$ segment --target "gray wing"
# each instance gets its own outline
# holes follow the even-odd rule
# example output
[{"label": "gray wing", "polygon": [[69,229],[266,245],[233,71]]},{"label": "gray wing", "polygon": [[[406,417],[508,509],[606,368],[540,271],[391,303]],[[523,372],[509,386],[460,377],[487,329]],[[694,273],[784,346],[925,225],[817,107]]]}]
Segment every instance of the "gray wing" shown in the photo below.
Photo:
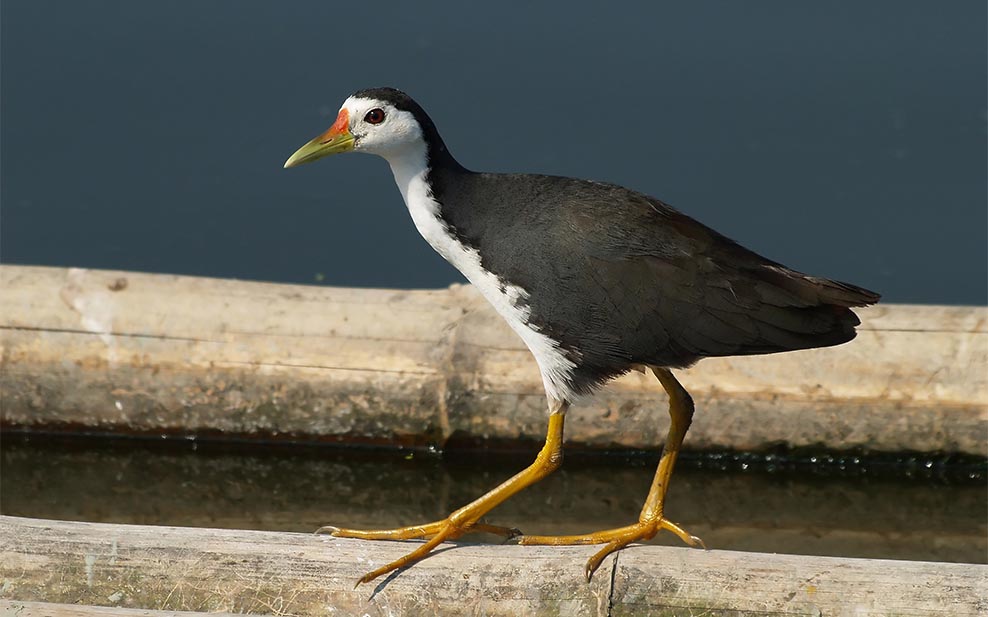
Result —
[{"label": "gray wing", "polygon": [[768,353],[834,345],[850,340],[859,321],[849,308],[874,303],[879,295],[849,284],[805,275],[762,257],[657,200],[618,186],[549,176],[510,176],[483,174],[477,182],[484,187],[479,194],[499,196],[494,200],[471,199],[472,213],[451,216],[464,241],[481,248],[486,268],[532,292],[529,300],[532,322],[575,354],[587,369],[588,388],[637,364],[675,367],[687,366],[704,357]]},{"label": "gray wing", "polygon": [[550,225],[538,226],[552,232],[525,245],[542,254],[528,257],[556,274],[552,283],[562,289],[553,304],[537,307],[549,327],[557,323],[582,324],[584,337],[598,332],[600,343],[634,362],[685,365],[701,357],[767,353],[839,344],[853,338],[858,319],[848,308],[877,302],[877,294],[849,284],[805,275],[762,257],[657,200],[614,185],[571,181],[566,200],[541,215],[554,218]]}]

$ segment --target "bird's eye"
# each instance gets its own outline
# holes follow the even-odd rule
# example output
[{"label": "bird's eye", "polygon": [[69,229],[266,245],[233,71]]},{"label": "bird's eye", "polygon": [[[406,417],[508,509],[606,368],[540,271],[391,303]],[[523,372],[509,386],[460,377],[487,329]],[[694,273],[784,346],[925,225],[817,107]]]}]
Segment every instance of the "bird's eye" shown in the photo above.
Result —
[{"label": "bird's eye", "polygon": [[379,108],[375,108],[367,112],[364,118],[365,121],[371,124],[375,125],[379,124],[383,122],[385,118],[385,114],[383,110]]}]

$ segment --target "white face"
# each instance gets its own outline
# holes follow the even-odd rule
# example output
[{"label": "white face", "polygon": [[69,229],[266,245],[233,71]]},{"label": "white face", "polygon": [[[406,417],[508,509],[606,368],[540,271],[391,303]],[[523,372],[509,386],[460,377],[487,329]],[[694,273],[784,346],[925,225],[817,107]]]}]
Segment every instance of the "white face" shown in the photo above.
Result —
[{"label": "white face", "polygon": [[408,154],[410,149],[415,150],[424,149],[425,143],[420,125],[410,112],[397,109],[388,102],[365,98],[349,97],[342,107],[348,111],[350,130],[354,137],[354,150],[378,155],[388,159]]}]

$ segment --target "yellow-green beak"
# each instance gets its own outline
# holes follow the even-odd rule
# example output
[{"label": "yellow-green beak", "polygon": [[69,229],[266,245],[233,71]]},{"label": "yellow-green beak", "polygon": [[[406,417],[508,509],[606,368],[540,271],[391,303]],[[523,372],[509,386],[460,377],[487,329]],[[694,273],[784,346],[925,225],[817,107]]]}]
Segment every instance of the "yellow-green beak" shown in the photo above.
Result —
[{"label": "yellow-green beak", "polygon": [[326,132],[307,143],[297,150],[284,164],[284,168],[290,168],[331,155],[352,151],[354,147],[354,138],[349,129],[348,113],[347,109],[342,109],[333,125]]}]

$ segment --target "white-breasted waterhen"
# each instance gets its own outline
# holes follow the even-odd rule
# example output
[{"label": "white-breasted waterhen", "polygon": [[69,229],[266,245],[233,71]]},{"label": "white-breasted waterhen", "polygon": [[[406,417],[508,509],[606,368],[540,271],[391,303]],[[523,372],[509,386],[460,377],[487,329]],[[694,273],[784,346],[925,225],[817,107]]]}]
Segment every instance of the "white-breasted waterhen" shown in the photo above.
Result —
[{"label": "white-breasted waterhen", "polygon": [[694,413],[693,399],[670,372],[709,357],[771,353],[837,345],[853,339],[859,320],[849,308],[876,303],[880,295],[849,284],[806,275],[764,258],[654,198],[611,184],[535,174],[479,173],[466,169],[453,158],[428,114],[405,93],[388,87],[358,91],[345,101],[333,126],[291,155],[284,167],[292,167],[330,155],[349,151],[373,153],[387,160],[415,225],[425,240],[475,286],[529,347],[538,363],[548,401],[548,431],[544,446],[530,466],[486,494],[439,521],[399,529],[368,531],[326,527],[334,536],[373,539],[429,539],[406,556],[366,574],[361,583],[423,558],[443,541],[477,530],[513,537],[517,531],[480,522],[488,512],[519,491],[549,474],[562,463],[563,419],[572,400],[633,369],[652,371],[668,394],[671,424],[658,467],[638,522],[625,527],[572,536],[517,536],[519,544],[606,544],[585,565],[588,579],[607,555],[633,542],[650,539],[662,528],[673,532],[690,546],[703,546],[701,541],[662,515],[673,466]]}]

